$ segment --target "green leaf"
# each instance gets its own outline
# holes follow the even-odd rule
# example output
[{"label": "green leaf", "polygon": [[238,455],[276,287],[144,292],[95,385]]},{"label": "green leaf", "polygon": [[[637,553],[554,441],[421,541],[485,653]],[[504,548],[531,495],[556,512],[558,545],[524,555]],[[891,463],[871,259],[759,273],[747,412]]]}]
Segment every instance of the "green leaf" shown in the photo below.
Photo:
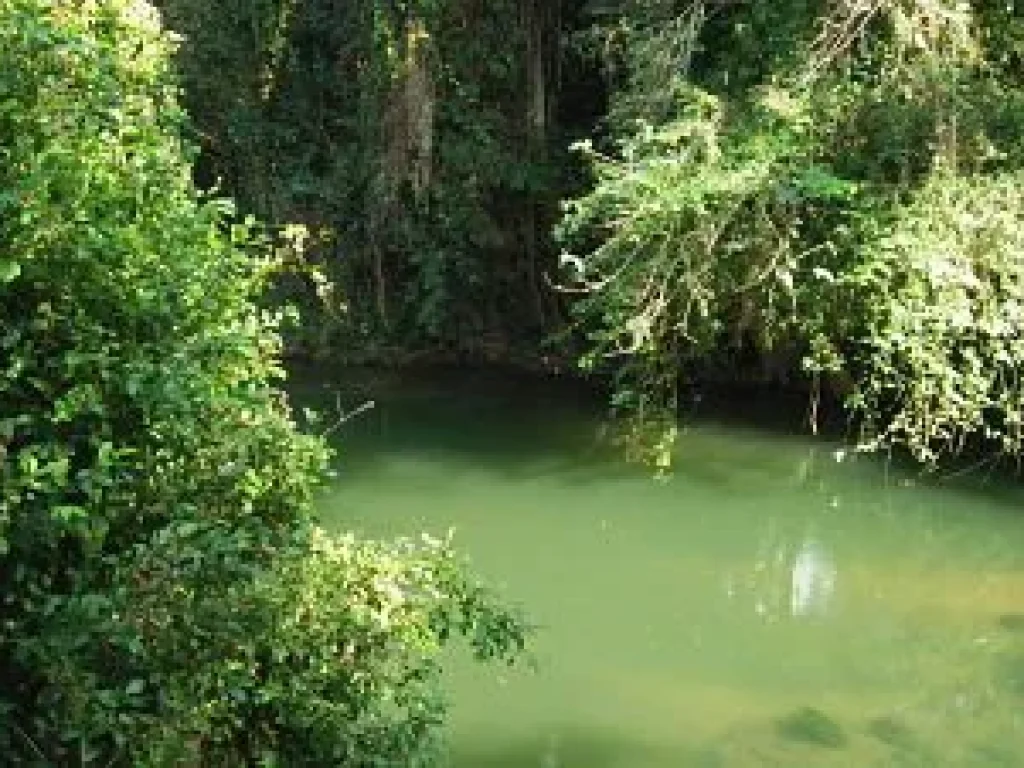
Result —
[{"label": "green leaf", "polygon": [[67,522],[82,519],[88,516],[87,510],[79,506],[73,505],[60,505],[53,508],[51,513],[54,518]]},{"label": "green leaf", "polygon": [[9,283],[16,279],[21,273],[21,267],[19,263],[11,261],[0,260],[0,283]]}]

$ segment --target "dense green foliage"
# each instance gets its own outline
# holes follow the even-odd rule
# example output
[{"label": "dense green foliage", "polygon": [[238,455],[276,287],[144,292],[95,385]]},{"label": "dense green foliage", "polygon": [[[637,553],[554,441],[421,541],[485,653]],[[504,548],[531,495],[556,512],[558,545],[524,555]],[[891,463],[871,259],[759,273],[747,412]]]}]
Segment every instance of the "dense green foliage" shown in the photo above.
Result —
[{"label": "dense green foliage", "polygon": [[[542,0],[158,2],[182,40],[179,55],[152,6],[141,0],[0,0],[0,625],[0,754],[10,764],[429,765],[443,713],[437,654],[452,635],[466,635],[479,657],[512,660],[523,646],[525,627],[465,573],[446,542],[369,543],[317,531],[309,507],[330,456],[322,440],[299,432],[282,391],[282,297],[298,298],[317,319],[293,331],[292,346],[350,358],[429,348],[509,358],[518,347],[539,357],[544,337],[564,357],[588,344],[581,366],[615,381],[615,408],[635,417],[629,443],[660,465],[668,464],[682,383],[710,373],[740,378],[752,367],[844,398],[867,449],[903,446],[928,463],[973,441],[1000,454],[1024,448],[1024,81],[1024,21],[1011,5],[991,0],[730,3],[702,0],[546,3]],[[559,197],[585,186],[555,230],[564,246],[560,277],[550,234]],[[271,226],[265,230],[198,187],[227,191]],[[573,168],[566,146],[579,135],[583,165]],[[175,69],[186,86],[184,118]]]},{"label": "dense green foliage", "polygon": [[328,456],[321,440],[298,433],[280,390],[278,315],[263,308],[268,283],[283,258],[249,226],[236,223],[225,203],[196,194],[167,40],[150,5],[140,1],[63,2],[0,0],[0,584],[0,754],[5,765],[244,765],[418,765],[429,760],[442,710],[436,684],[438,648],[453,634],[466,634],[481,657],[510,657],[522,645],[523,627],[463,572],[446,545],[436,543],[380,545],[328,538],[311,526],[309,503]]},{"label": "dense green foliage", "polygon": [[[372,354],[373,348],[440,349],[502,353],[512,346],[536,346],[544,333],[558,325],[561,304],[544,283],[542,272],[554,265],[549,236],[567,145],[556,122],[559,2],[428,0],[401,2],[304,0],[210,3],[203,0],[161,0],[169,26],[184,37],[180,62],[188,94],[187,105],[201,132],[201,179],[223,183],[245,210],[274,223],[301,221],[322,235],[311,251],[337,285],[346,311],[322,318],[320,351]],[[315,326],[307,324],[294,346],[309,348]]]},{"label": "dense green foliage", "polygon": [[[304,222],[315,234],[309,249],[338,287],[334,309],[293,337],[293,347],[352,357],[376,357],[388,350],[458,349],[506,359],[524,351],[571,359],[586,344],[583,368],[614,380],[616,409],[638,417],[632,443],[651,459],[666,460],[681,384],[697,379],[773,379],[841,398],[861,425],[864,447],[903,445],[928,462],[973,440],[1001,452],[1018,451],[1021,389],[1017,381],[1020,288],[1012,180],[1022,162],[1021,18],[1012,6],[990,0],[734,3],[693,0],[574,2],[435,0],[400,3],[282,0],[240,4],[161,0],[171,27],[185,36],[180,62],[201,137],[200,179],[224,184],[249,210],[275,223]],[[555,232],[566,253],[560,270],[549,236],[559,198],[573,195]],[[582,138],[578,167],[564,153],[570,141]]]},{"label": "dense green foliage", "polygon": [[[1024,351],[1024,262],[1019,249],[1023,221],[1019,186],[1024,130],[1020,60],[1021,20],[1011,5],[988,2],[755,3],[673,2],[628,2],[615,22],[594,31],[606,48],[616,91],[609,117],[613,140],[598,149],[584,144],[597,178],[594,190],[570,203],[559,231],[574,255],[565,256],[573,285],[583,294],[576,313],[593,346],[586,363],[619,377],[618,404],[647,423],[672,419],[681,379],[714,363],[736,368],[744,357],[760,358],[788,375],[803,376],[814,391],[825,385],[841,393],[862,424],[865,447],[906,446],[921,460],[931,461],[977,437],[998,451],[1021,452],[1024,389],[1018,373]],[[653,446],[656,461],[667,460],[664,438]]]}]

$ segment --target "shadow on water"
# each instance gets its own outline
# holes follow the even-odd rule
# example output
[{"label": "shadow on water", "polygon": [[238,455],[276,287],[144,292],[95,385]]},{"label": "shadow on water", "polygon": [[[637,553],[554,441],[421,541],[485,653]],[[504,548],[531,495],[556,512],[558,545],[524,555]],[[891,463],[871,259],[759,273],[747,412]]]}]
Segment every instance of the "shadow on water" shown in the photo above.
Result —
[{"label": "shadow on water", "polygon": [[338,471],[365,476],[382,462],[406,456],[472,470],[488,472],[512,480],[556,476],[568,483],[584,483],[592,478],[636,475],[635,468],[624,467],[612,450],[596,438],[603,400],[589,387],[558,380],[483,370],[428,369],[403,377],[385,372],[360,372],[352,381],[299,370],[293,379],[293,398],[300,407],[309,407],[319,412],[328,425],[337,420],[339,407],[344,414],[371,400],[375,406],[331,434],[339,448]]},{"label": "shadow on water", "polygon": [[998,663],[997,678],[1003,688],[1024,701],[1024,647],[1018,647],[1004,654]]},{"label": "shadow on water", "polygon": [[803,707],[777,720],[776,726],[779,734],[787,740],[839,750],[848,744],[848,738],[843,728],[832,718],[820,710],[812,707]]},{"label": "shadow on water", "polygon": [[997,620],[998,626],[1003,630],[1009,632],[1024,633],[1024,612],[1011,612],[1000,615]]},{"label": "shadow on water", "polygon": [[[340,474],[369,478],[385,462],[407,457],[469,472],[485,472],[507,480],[551,479],[567,485],[585,485],[593,481],[627,480],[650,475],[649,470],[622,462],[622,453],[599,436],[606,409],[606,397],[593,386],[571,380],[488,369],[429,368],[408,372],[297,368],[290,383],[295,404],[318,411],[327,425],[334,425],[339,416],[371,401],[376,405],[330,433],[339,450],[336,465]],[[690,406],[673,471],[683,481],[723,490],[736,483],[738,466],[748,474],[776,480],[828,464],[850,430],[835,423],[816,441],[808,425],[806,396],[778,391],[736,388],[715,393]],[[927,473],[903,456],[858,456],[843,469],[847,477],[873,483],[884,482],[919,485],[946,494],[987,500],[1004,513],[1017,507],[1024,496],[1019,482],[1007,482],[1006,473],[981,466],[978,471],[955,467]],[[697,455],[687,451],[687,429],[706,425],[748,436],[745,448],[735,440],[698,442]]]},{"label": "shadow on water", "polygon": [[[295,404],[318,411],[327,425],[371,400],[375,406],[332,432],[331,437],[338,447],[337,470],[343,476],[374,477],[396,462],[443,465],[446,472],[487,473],[504,480],[546,480],[569,486],[651,478],[651,469],[624,463],[622,452],[601,434],[606,424],[606,399],[592,387],[571,381],[482,370],[433,369],[406,374],[363,372],[338,376],[299,369],[291,382]],[[807,434],[799,409],[788,400],[781,406],[777,399],[760,402],[743,392],[742,417],[722,404],[702,406],[685,427],[673,473],[681,480],[705,488],[727,491],[745,478],[782,479],[799,472],[807,462]],[[749,441],[704,439],[695,447],[699,455],[688,454],[686,431],[704,423],[725,424],[732,433],[747,432]],[[764,450],[767,438],[775,449],[787,445],[787,450]]]}]

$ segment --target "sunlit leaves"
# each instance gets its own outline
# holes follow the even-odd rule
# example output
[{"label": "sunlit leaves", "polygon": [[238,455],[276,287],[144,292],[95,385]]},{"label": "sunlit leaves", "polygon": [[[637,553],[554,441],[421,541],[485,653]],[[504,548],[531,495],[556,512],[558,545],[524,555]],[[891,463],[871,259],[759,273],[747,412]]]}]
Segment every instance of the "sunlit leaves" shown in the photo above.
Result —
[{"label": "sunlit leaves", "polygon": [[[768,358],[778,346],[792,350],[793,370],[809,376],[812,388],[830,380],[865,423],[864,446],[906,445],[920,460],[933,461],[979,436],[988,448],[1020,453],[1021,363],[1021,200],[1015,190],[1022,161],[1022,89],[1013,70],[1019,24],[998,4],[921,0],[874,3],[735,5],[706,16],[703,3],[628,5],[607,32],[617,40],[619,120],[613,122],[616,151],[599,154],[584,146],[597,180],[591,192],[567,205],[560,232],[566,245],[580,326],[592,341],[585,366],[611,370],[621,391],[615,405],[656,424],[675,414],[675,389],[685,372],[711,363],[728,365],[744,350]],[[666,61],[680,63],[660,78],[672,87],[654,90]],[[650,404],[661,404],[661,415],[651,417]],[[743,47],[722,45],[723,35]]]},{"label": "sunlit leaves", "polygon": [[942,454],[958,451],[973,434],[982,434],[996,449],[1016,454],[1024,448],[1020,428],[1024,391],[1018,372],[1024,357],[1024,259],[1024,200],[1019,173],[968,180],[937,172],[911,203],[901,208],[891,229],[883,230],[876,242],[868,244],[869,264],[886,264],[886,269],[853,270],[846,279],[861,297],[858,309],[867,321],[866,353],[859,408],[869,420],[880,423],[874,439],[906,444],[921,460],[932,461]]},{"label": "sunlit leaves", "polygon": [[[282,374],[279,312],[264,307],[269,279],[285,262],[293,269],[305,237],[295,228],[275,245],[225,203],[199,195],[193,186],[169,57],[172,47],[149,4],[133,0],[54,4],[45,0],[0,0],[0,469],[0,714],[0,751],[6,764],[28,754],[31,764],[245,764],[275,752],[284,761],[414,764],[430,741],[439,716],[434,653],[449,636],[463,631],[488,654],[506,657],[522,638],[521,624],[493,604],[440,547],[388,547],[337,542],[309,533],[310,501],[328,457],[323,441],[297,433],[285,397],[273,387]],[[283,621],[305,601],[313,623]]]}]

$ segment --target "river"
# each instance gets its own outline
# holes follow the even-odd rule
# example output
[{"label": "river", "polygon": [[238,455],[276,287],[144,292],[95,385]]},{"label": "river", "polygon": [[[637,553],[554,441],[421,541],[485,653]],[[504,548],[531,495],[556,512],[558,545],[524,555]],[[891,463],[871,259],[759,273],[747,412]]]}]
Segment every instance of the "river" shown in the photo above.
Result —
[{"label": "river", "polygon": [[1024,486],[973,475],[964,479],[928,478],[877,459],[850,456],[840,443],[805,435],[798,416],[745,400],[742,408],[704,407],[689,421],[676,451],[674,476],[664,482],[618,461],[599,439],[601,403],[580,389],[493,373],[450,372],[418,375],[414,380],[306,371],[299,378],[304,397],[331,404],[337,390],[346,409],[372,398],[376,406],[338,429],[338,478],[320,504],[327,525],[379,536],[456,531],[456,542],[480,572],[540,625],[535,645],[536,669],[481,668],[456,654],[447,677],[453,700],[450,733],[452,768],[671,768],[702,766],[1022,766],[1024,758]]}]

